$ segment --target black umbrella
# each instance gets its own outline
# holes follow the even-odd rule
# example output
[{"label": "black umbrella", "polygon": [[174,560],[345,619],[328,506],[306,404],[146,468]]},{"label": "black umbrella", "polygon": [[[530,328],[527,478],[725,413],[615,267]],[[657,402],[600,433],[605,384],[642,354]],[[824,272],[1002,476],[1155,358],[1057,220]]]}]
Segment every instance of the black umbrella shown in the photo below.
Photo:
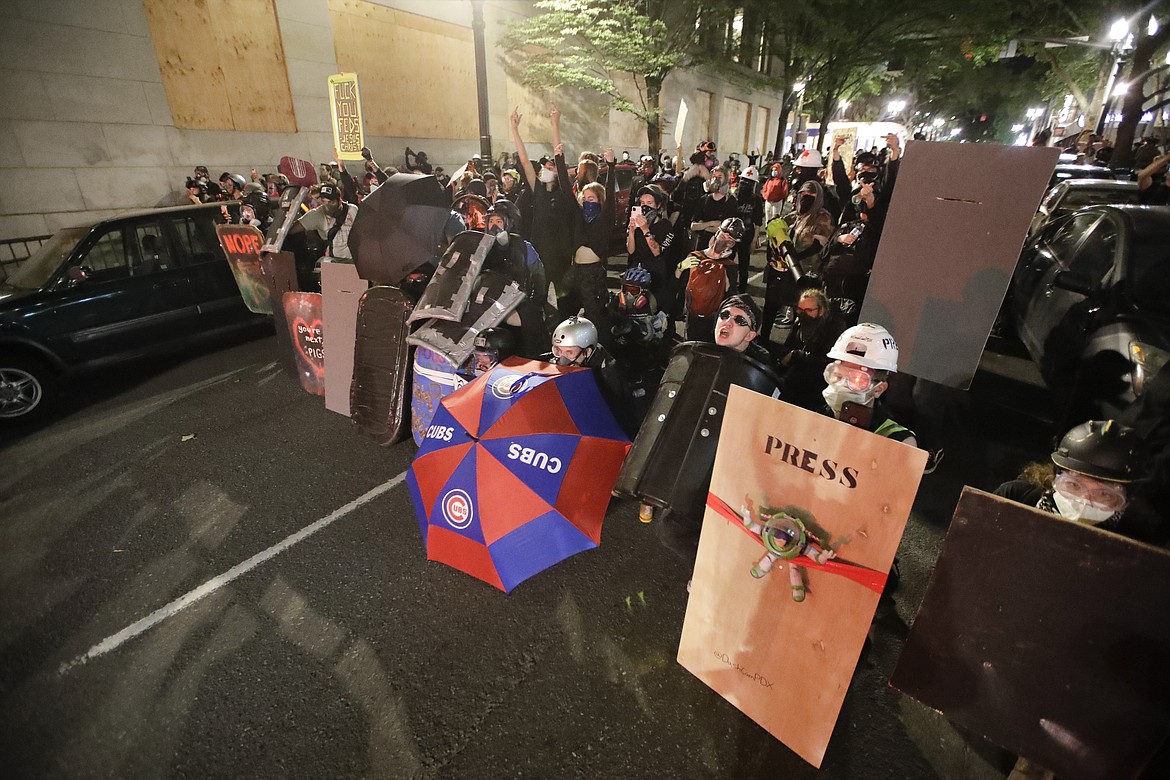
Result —
[{"label": "black umbrella", "polygon": [[395,174],[362,201],[350,233],[348,243],[360,276],[376,284],[398,285],[404,277],[429,260],[436,260],[443,250],[443,229],[450,214],[451,204],[449,194],[433,176],[417,174]]}]

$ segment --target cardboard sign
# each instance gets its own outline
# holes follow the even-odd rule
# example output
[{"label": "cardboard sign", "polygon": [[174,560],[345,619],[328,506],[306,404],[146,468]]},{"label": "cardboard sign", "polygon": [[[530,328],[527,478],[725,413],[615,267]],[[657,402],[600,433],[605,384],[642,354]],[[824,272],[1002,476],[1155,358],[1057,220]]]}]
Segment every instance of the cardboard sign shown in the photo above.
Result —
[{"label": "cardboard sign", "polygon": [[327,261],[321,263],[322,309],[324,326],[328,339],[329,349],[325,355],[325,408],[348,417],[350,413],[350,395],[353,372],[357,313],[361,296],[368,287],[368,282],[359,278],[355,265]]},{"label": "cardboard sign", "polygon": [[[685,123],[688,113],[688,108],[685,99],[680,99],[679,109],[674,131],[674,138],[676,147],[681,147],[683,143]],[[685,166],[685,157],[684,159],[684,168]]]},{"label": "cardboard sign", "polygon": [[966,487],[957,507],[927,590],[890,683],[962,726],[1064,778],[1136,777],[1170,730],[1170,672],[1166,664],[1170,625],[1164,617],[1170,594],[1170,556],[1168,552]]},{"label": "cardboard sign", "polygon": [[[926,452],[733,385],[729,393],[677,661],[812,765],[820,766],[914,499],[926,460]],[[776,546],[784,530],[796,527],[795,519],[808,535],[792,558],[776,557],[766,565],[765,536]],[[837,557],[821,563],[808,555],[821,558],[826,547],[835,551]],[[806,588],[803,602],[794,601],[796,581]],[[748,529],[742,519],[745,508],[755,529]]]},{"label": "cardboard sign", "polygon": [[298,377],[302,387],[309,394],[321,396],[325,395],[324,336],[321,293],[289,292],[283,295],[283,306],[285,318],[288,325]]},{"label": "cardboard sign", "polygon": [[365,144],[357,77],[357,73],[343,73],[330,76],[328,80],[330,105],[335,147],[341,160],[362,160],[361,149]]},{"label": "cardboard sign", "polygon": [[830,143],[826,150],[830,153],[838,138],[843,138],[844,142],[841,147],[840,154],[847,171],[852,169],[858,137],[858,132],[856,127],[832,129]]},{"label": "cardboard sign", "polygon": [[963,390],[969,386],[1007,288],[1030,225],[1060,152],[1056,148],[1027,147],[911,141],[907,144],[862,310],[861,321],[881,324],[891,331],[900,346],[899,371]]},{"label": "cardboard sign", "polygon": [[227,257],[228,263],[246,306],[252,312],[258,314],[273,314],[268,291],[260,265],[260,251],[264,241],[263,235],[256,227],[249,225],[224,224],[216,226],[216,233]]}]

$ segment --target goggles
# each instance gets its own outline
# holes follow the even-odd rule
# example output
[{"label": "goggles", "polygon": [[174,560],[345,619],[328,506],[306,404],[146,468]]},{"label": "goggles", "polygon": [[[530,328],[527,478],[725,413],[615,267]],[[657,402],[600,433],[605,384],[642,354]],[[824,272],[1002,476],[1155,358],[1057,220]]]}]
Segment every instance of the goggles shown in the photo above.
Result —
[{"label": "goggles", "polygon": [[1101,481],[1082,475],[1070,472],[1062,472],[1055,477],[1053,487],[1071,501],[1078,501],[1106,511],[1115,512],[1124,509],[1128,502],[1126,491],[1122,486]]},{"label": "goggles", "polygon": [[721,321],[725,321],[729,319],[737,325],[749,328],[751,327],[751,321],[747,318],[738,314],[733,314],[729,309],[725,309],[720,312],[718,316]]},{"label": "goggles", "polygon": [[825,368],[824,378],[829,386],[843,386],[854,393],[864,393],[871,390],[876,383],[875,379],[871,370],[864,367],[837,363],[833,363]]}]

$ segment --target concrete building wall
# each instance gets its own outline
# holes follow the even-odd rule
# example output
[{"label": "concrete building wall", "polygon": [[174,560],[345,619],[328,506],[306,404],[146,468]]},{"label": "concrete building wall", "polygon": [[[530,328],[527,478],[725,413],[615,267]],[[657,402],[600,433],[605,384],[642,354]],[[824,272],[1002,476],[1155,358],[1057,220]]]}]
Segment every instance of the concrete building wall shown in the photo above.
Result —
[{"label": "concrete building wall", "polygon": [[[10,0],[0,4],[0,239],[42,234],[130,209],[181,203],[183,181],[197,163],[207,165],[214,177],[221,171],[273,171],[280,156],[289,155],[317,162],[333,157],[326,78],[339,70],[329,0],[273,0],[288,73],[296,132],[253,132],[177,128],[142,0]],[[514,104],[521,105],[523,134],[532,158],[551,150],[547,116],[547,99],[558,100],[568,155],[607,144],[636,156],[646,147],[645,129],[628,115],[609,110],[602,96],[574,91],[551,96],[534,94],[520,86],[497,44],[504,23],[532,13],[530,1],[486,0],[485,9],[491,134],[494,154],[512,150],[508,117]],[[704,90],[711,93],[709,117],[688,119],[683,141],[686,152],[719,125],[724,98],[747,102],[754,112],[765,106],[776,116],[778,96],[743,90],[720,78],[682,70],[668,77],[663,91],[664,146],[671,147],[680,100]],[[404,146],[427,151],[431,162],[451,171],[479,149],[479,138],[418,138],[367,135],[367,143],[382,164],[401,164]],[[375,4],[470,29],[471,5],[463,0],[370,0]],[[720,152],[742,151],[742,128],[730,146],[720,143]],[[426,84],[427,73],[403,73],[400,77]],[[363,105],[379,99],[379,95],[362,90]],[[464,109],[476,116],[474,101]],[[426,99],[448,100],[443,93]]]}]

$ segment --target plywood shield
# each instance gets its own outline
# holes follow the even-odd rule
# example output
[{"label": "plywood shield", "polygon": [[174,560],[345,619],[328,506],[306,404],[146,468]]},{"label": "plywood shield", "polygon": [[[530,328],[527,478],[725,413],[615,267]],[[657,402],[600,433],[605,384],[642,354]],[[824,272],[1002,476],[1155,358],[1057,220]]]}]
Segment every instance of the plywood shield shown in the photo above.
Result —
[{"label": "plywood shield", "polygon": [[294,346],[291,338],[289,325],[285,317],[283,302],[283,295],[287,292],[299,290],[295,264],[295,257],[292,252],[282,251],[273,253],[265,252],[261,254],[260,269],[269,296],[270,306],[274,319],[278,356],[283,369],[291,376],[298,376]]},{"label": "plywood shield", "polygon": [[900,348],[899,371],[963,390],[969,386],[1008,285],[1030,224],[1060,152],[1055,148],[943,143],[912,141],[906,147],[860,318],[889,328]]},{"label": "plywood shield", "polygon": [[[821,764],[916,493],[926,458],[926,452],[733,385],[729,392],[678,657],[681,664],[812,765]],[[797,527],[794,517],[808,534],[804,548],[793,543],[766,565],[762,536],[783,541],[782,529]],[[827,546],[835,551],[837,558],[820,564],[807,555]],[[805,600],[797,603],[795,581],[807,586]],[[762,535],[758,524],[770,518],[774,525]],[[745,508],[755,533],[742,522]]]},{"label": "plywood shield", "polygon": [[966,487],[959,502],[925,596],[890,683],[960,725],[1064,778],[1135,777],[1170,731],[1170,624],[1164,618],[1170,598],[1170,553]]},{"label": "plywood shield", "polygon": [[359,278],[356,268],[352,264],[327,262],[321,263],[321,275],[323,306],[323,320],[328,348],[325,353],[325,405],[327,409],[349,417],[350,411],[350,393],[353,370],[357,312],[361,296],[367,289],[369,283]]},{"label": "plywood shield", "polygon": [[324,356],[325,348],[321,293],[289,292],[283,295],[283,307],[295,358],[298,378],[303,389],[309,394],[321,396],[325,395],[325,373]]},{"label": "plywood shield", "polygon": [[246,306],[252,312],[258,314],[273,314],[272,306],[264,276],[260,268],[260,250],[264,242],[263,234],[255,227],[250,225],[223,224],[216,226],[216,233],[227,257],[228,263]]}]

